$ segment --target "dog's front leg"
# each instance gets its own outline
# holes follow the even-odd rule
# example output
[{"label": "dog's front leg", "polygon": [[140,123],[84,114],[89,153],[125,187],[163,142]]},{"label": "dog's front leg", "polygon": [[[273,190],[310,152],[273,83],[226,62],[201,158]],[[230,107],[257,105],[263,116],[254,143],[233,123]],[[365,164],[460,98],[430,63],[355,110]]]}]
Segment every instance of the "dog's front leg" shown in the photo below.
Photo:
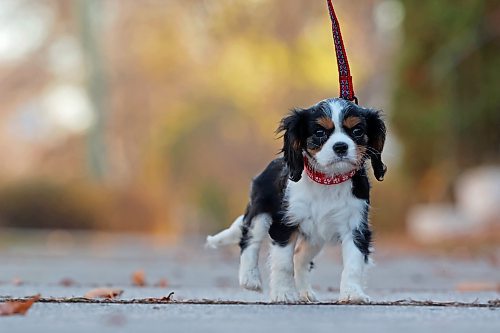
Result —
[{"label": "dog's front leg", "polygon": [[293,259],[296,241],[297,241],[297,233],[286,230],[289,236],[284,239],[279,239],[272,233],[278,229],[289,228],[282,225],[278,226],[278,227],[273,223],[270,230],[270,235],[273,240],[270,253],[270,293],[272,302],[295,302],[299,300],[299,296],[295,285],[294,276],[294,264]]},{"label": "dog's front leg", "polygon": [[249,290],[260,291],[262,290],[262,284],[258,265],[259,253],[263,239],[266,237],[271,221],[271,217],[267,214],[259,214],[251,221],[247,221],[243,226],[247,229],[242,234],[240,245],[241,250],[239,276],[239,281],[241,286]]},{"label": "dog's front leg", "polygon": [[342,246],[343,270],[341,278],[340,291],[340,301],[363,302],[369,302],[369,297],[363,292],[363,276],[365,268],[367,264],[367,258],[356,245],[351,234],[348,234],[342,241]]}]

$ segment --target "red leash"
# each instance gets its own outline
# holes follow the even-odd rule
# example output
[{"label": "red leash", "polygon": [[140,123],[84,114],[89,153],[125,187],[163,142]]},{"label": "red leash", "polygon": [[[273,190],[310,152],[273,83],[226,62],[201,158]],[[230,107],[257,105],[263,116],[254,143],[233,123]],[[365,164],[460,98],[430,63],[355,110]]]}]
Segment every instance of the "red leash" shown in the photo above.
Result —
[{"label": "red leash", "polygon": [[349,101],[353,101],[358,105],[358,100],[354,93],[354,90],[347,57],[340,29],[340,26],[334,10],[334,8],[331,0],[327,0],[327,3],[332,23],[332,31],[338,67],[339,76],[340,92],[340,97]]}]

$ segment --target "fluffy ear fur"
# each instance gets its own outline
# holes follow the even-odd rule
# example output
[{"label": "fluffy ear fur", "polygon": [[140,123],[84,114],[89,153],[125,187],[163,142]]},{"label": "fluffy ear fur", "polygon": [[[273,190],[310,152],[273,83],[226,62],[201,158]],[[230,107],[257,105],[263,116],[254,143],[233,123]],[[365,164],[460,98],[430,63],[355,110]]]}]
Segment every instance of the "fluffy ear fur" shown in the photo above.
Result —
[{"label": "fluffy ear fur", "polygon": [[366,116],[367,123],[368,149],[374,174],[377,180],[382,181],[387,169],[386,165],[382,161],[381,156],[384,146],[386,135],[386,128],[384,123],[381,117],[381,112],[374,110],[368,110],[367,117]]},{"label": "fluffy ear fur", "polygon": [[307,134],[306,110],[299,110],[291,111],[291,114],[282,119],[280,125],[277,130],[277,132],[284,132],[283,139],[283,146],[282,151],[284,154],[284,158],[289,170],[289,177],[292,181],[296,182],[300,180],[304,167],[303,155],[302,152],[305,147],[305,142]]}]

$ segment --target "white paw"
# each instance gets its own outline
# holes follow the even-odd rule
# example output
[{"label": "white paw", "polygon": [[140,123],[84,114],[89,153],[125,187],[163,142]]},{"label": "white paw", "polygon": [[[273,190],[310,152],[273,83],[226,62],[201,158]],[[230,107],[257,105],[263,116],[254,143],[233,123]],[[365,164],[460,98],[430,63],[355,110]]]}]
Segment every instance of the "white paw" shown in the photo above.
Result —
[{"label": "white paw", "polygon": [[341,288],[339,301],[343,302],[358,303],[366,303],[370,302],[370,299],[363,291],[360,286],[350,286],[345,288]]},{"label": "white paw", "polygon": [[288,303],[294,303],[300,301],[299,295],[297,291],[293,288],[281,288],[277,290],[271,290],[271,302]]},{"label": "white paw", "polygon": [[318,302],[318,300],[313,290],[309,288],[310,289],[301,290],[299,293],[299,297],[301,301],[310,302]]},{"label": "white paw", "polygon": [[239,280],[240,286],[246,289],[256,291],[262,291],[262,281],[261,283],[260,273],[258,268],[254,268],[252,269],[240,271],[239,278]]}]

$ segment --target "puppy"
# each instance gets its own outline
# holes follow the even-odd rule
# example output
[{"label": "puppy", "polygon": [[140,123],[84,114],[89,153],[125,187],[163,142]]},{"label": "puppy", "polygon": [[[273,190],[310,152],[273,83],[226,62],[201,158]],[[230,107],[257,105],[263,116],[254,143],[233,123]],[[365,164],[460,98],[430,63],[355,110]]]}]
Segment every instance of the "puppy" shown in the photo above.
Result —
[{"label": "puppy", "polygon": [[353,103],[338,98],[324,100],[309,108],[294,110],[281,121],[278,132],[283,132],[283,157],[273,160],[262,173],[253,179],[250,198],[245,214],[237,218],[229,228],[216,235],[207,237],[207,246],[215,248],[219,246],[239,243],[241,250],[239,277],[240,286],[253,290],[261,290],[262,286],[258,263],[259,251],[263,240],[269,235],[272,241],[270,257],[270,290],[271,302],[317,301],[309,281],[309,276],[315,257],[326,243],[340,243],[342,248],[343,269],[340,287],[340,297],[342,301],[363,302],[370,301],[362,287],[364,268],[368,264],[371,251],[372,234],[369,223],[370,189],[365,163],[369,158],[376,179],[382,181],[387,168],[381,159],[386,133],[386,128],[379,111],[360,107]]}]

